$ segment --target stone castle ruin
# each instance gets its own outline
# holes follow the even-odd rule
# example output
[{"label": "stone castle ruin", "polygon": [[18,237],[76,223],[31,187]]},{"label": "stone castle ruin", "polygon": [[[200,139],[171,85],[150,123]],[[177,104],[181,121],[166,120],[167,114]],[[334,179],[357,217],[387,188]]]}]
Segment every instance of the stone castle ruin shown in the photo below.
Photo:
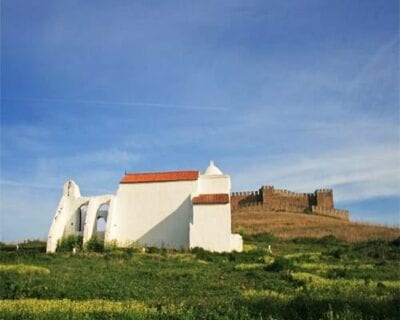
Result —
[{"label": "stone castle ruin", "polygon": [[231,194],[231,206],[232,212],[246,210],[246,208],[251,208],[248,210],[259,210],[277,212],[313,213],[332,217],[344,220],[349,220],[349,211],[334,208],[333,191],[330,189],[318,189],[313,192],[315,193],[299,193],[281,189],[276,189],[272,186],[262,186],[258,191],[242,192],[235,192]]}]

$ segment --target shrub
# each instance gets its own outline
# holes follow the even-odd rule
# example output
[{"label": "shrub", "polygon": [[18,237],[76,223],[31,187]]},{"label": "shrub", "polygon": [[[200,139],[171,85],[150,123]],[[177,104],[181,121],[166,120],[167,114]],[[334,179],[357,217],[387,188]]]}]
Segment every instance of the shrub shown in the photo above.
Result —
[{"label": "shrub", "polygon": [[332,235],[328,235],[320,238],[313,238],[301,237],[293,239],[292,241],[297,244],[313,244],[332,245],[340,245],[344,244],[344,241],[339,239]]},{"label": "shrub", "polygon": [[6,244],[2,243],[2,245],[0,247],[0,251],[16,251],[17,249],[16,245],[12,244]]},{"label": "shrub", "polygon": [[279,240],[271,233],[260,233],[258,234],[246,235],[246,234],[243,236],[243,240],[248,241],[260,242],[264,242],[268,244],[271,244],[276,242]]},{"label": "shrub", "polygon": [[156,253],[161,254],[166,253],[166,249],[164,248],[160,248],[152,246],[148,247],[146,247],[145,252],[151,254]]},{"label": "shrub", "polygon": [[346,251],[342,248],[336,248],[323,252],[323,255],[329,256],[337,259],[341,259],[345,253]]},{"label": "shrub", "polygon": [[243,235],[244,237],[246,233],[246,229],[242,226],[238,226],[235,231],[243,237]]},{"label": "shrub", "polygon": [[19,250],[29,251],[34,252],[45,252],[46,250],[46,243],[45,241],[37,240],[28,240],[21,243],[19,243]]},{"label": "shrub", "polygon": [[112,240],[112,241],[105,242],[104,246],[104,250],[107,252],[113,252],[118,251],[119,247],[118,249],[118,244],[116,240]]},{"label": "shrub", "polygon": [[87,251],[98,252],[100,252],[99,253],[104,251],[104,241],[100,239],[96,236],[94,236],[86,243],[85,248]]},{"label": "shrub", "polygon": [[328,269],[327,274],[327,278],[331,279],[344,278],[346,277],[348,273],[346,269],[342,268],[331,268],[333,269]]},{"label": "shrub", "polygon": [[400,247],[400,237],[398,237],[392,241],[391,244],[396,247]]},{"label": "shrub", "polygon": [[70,235],[60,241],[59,242],[57,248],[57,252],[70,252],[75,248],[78,250],[82,250],[83,237],[82,236]]},{"label": "shrub", "polygon": [[285,270],[289,270],[293,267],[293,263],[292,260],[279,256],[280,257],[276,257],[273,263],[269,265],[265,266],[264,270],[268,271],[277,272],[283,271]]},{"label": "shrub", "polygon": [[191,250],[191,251],[194,255],[195,254],[197,259],[207,261],[214,261],[217,259],[218,259],[219,254],[218,253],[214,253],[203,249],[203,248],[196,247]]},{"label": "shrub", "polygon": [[382,240],[372,240],[356,245],[355,248],[361,253],[371,258],[377,259],[381,261],[390,260],[398,260],[400,257],[400,248],[396,246],[393,242]]}]

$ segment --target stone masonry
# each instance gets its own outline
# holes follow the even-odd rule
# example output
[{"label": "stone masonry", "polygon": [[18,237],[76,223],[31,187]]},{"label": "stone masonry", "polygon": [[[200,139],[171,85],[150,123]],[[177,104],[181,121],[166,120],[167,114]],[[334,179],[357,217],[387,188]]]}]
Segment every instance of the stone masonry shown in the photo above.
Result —
[{"label": "stone masonry", "polygon": [[286,211],[291,212],[312,213],[332,216],[340,219],[349,220],[349,212],[345,210],[334,209],[333,192],[331,189],[318,189],[313,192],[315,193],[299,193],[280,189],[276,189],[272,186],[262,186],[258,191],[246,192],[235,192],[231,194],[231,205],[232,211],[240,210],[247,207],[261,207],[267,211],[285,212]]}]

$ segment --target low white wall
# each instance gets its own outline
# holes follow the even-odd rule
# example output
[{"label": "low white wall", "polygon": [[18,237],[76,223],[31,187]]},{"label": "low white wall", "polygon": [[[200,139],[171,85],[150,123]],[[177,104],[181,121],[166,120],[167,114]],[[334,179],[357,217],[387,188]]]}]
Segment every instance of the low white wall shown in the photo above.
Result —
[{"label": "low white wall", "polygon": [[230,204],[209,204],[205,205],[195,205],[193,208],[193,222],[190,228],[190,248],[201,247],[207,250],[219,252],[230,251],[231,222],[230,211]]},{"label": "low white wall", "polygon": [[231,234],[230,241],[230,251],[233,251],[242,252],[243,248],[243,240],[241,236],[242,235],[236,234]]}]

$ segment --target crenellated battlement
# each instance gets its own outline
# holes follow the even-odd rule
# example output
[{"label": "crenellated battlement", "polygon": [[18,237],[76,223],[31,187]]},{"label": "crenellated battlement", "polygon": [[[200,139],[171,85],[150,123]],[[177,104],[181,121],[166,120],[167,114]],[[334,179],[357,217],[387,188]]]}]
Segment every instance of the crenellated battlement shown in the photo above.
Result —
[{"label": "crenellated battlement", "polygon": [[321,207],[316,206],[312,206],[312,212],[316,214],[326,215],[329,216],[344,220],[349,220],[349,212],[348,210],[336,209],[329,209]]},{"label": "crenellated battlement", "polygon": [[245,197],[250,196],[259,196],[260,194],[260,192],[258,191],[247,191],[245,192],[233,192],[232,191],[231,196],[247,196]]},{"label": "crenellated battlement", "polygon": [[251,207],[252,209],[257,208],[270,211],[307,212],[312,212],[336,217],[342,219],[348,219],[349,213],[345,210],[339,210],[334,208],[333,195],[333,190],[327,188],[315,190],[313,193],[303,193],[295,192],[285,189],[276,189],[272,186],[267,185],[263,186],[257,191],[233,192],[231,195],[231,206],[233,211],[245,208]]},{"label": "crenellated battlement", "polygon": [[332,192],[332,189],[318,189],[314,191],[316,192],[314,193],[328,193]]},{"label": "crenellated battlement", "polygon": [[231,205],[232,209],[242,207],[246,205],[258,204],[262,203],[262,195],[260,191],[247,191],[245,192],[237,192],[231,193]]}]

